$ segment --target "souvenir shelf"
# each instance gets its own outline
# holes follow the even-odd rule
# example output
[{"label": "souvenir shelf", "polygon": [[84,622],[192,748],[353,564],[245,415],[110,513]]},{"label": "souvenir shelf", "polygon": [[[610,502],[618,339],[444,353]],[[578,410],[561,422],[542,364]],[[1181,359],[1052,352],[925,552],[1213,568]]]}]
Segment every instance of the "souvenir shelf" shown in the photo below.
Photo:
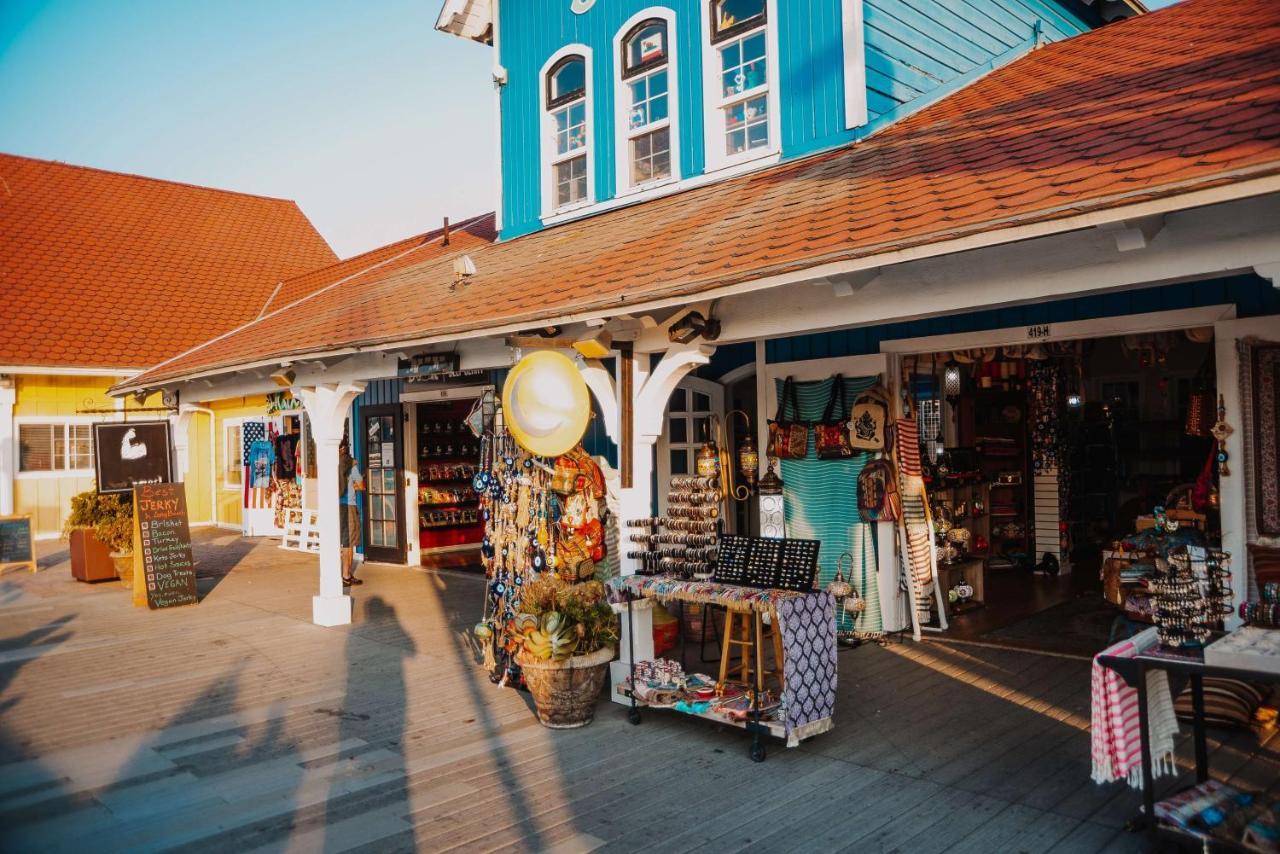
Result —
[{"label": "souvenir shelf", "polygon": [[1017,561],[1005,556],[1020,556],[1028,569],[1034,562],[1034,549],[1031,539],[1031,512],[1029,452],[1027,437],[1027,406],[1025,393],[984,387],[976,391],[974,411],[974,441],[984,479],[989,483],[987,508],[990,546],[989,566],[1016,565]]},{"label": "souvenir shelf", "polygon": [[944,595],[956,590],[969,595],[949,601],[948,613],[956,614],[982,607],[985,600],[984,582],[986,565],[991,543],[989,508],[990,492],[988,484],[980,482],[930,487],[929,500],[933,515],[938,551],[938,572]]},{"label": "souvenir shelf", "polygon": [[418,468],[419,476],[418,509],[420,546],[423,550],[478,545],[483,537],[483,521],[480,517],[478,497],[470,484],[478,468],[480,442],[462,423],[470,408],[470,400],[418,404]]}]

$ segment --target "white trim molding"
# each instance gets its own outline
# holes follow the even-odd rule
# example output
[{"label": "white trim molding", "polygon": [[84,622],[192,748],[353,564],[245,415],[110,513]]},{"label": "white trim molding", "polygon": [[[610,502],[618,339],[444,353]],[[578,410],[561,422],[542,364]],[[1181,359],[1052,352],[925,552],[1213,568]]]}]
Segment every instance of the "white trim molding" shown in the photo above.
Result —
[{"label": "white trim molding", "polygon": [[13,416],[11,420],[12,425],[9,445],[11,449],[13,480],[37,480],[79,478],[95,478],[95,472],[92,466],[92,454],[89,468],[69,468],[25,471],[21,471],[20,426],[25,425],[42,425],[59,426],[63,427],[64,456],[69,460],[66,449],[69,443],[67,428],[74,425],[87,426],[95,423],[120,421],[119,416],[89,416],[37,415]]},{"label": "white trim molding", "polygon": [[[595,174],[597,151],[594,129],[594,110],[595,88],[593,55],[590,47],[580,42],[563,46],[550,56],[540,69],[537,82],[539,94],[539,164],[543,222],[549,217],[588,207],[594,203],[596,197]],[[548,72],[561,60],[572,55],[581,55],[584,65],[584,130],[585,144],[572,155],[558,156],[555,149],[556,132],[552,109],[547,105]],[[556,206],[554,168],[557,163],[573,159],[579,156],[585,157],[586,183],[586,198],[563,206]],[[570,106],[566,104],[554,109],[559,110]]]},{"label": "white trim molding", "polygon": [[0,515],[11,515],[14,511],[14,483],[17,465],[17,456],[16,433],[13,411],[16,400],[16,389],[10,380],[4,379],[0,384]]},{"label": "white trim molding", "polygon": [[[649,6],[627,19],[615,33],[612,42],[611,68],[614,86],[614,123],[615,197],[630,196],[644,191],[678,182],[683,176],[680,152],[678,34],[676,12],[668,7]],[[624,79],[623,40],[634,27],[649,19],[662,20],[667,25],[663,48],[666,54],[665,63],[650,70],[638,72],[632,79]],[[633,185],[631,178],[631,138],[664,129],[668,131],[670,172],[668,176]],[[633,131],[630,121],[631,109],[630,87],[633,82],[653,76],[664,71],[667,78],[667,114],[665,119],[653,121]]]},{"label": "white trim molding", "polygon": [[863,126],[868,123],[868,109],[867,105],[863,11],[864,0],[841,0],[842,47],[844,67],[844,100],[845,128],[851,129]]},{"label": "white trim molding", "polygon": [[[701,3],[701,40],[703,52],[704,142],[704,170],[709,173],[769,157],[778,157],[781,151],[780,121],[779,62],[780,55],[778,41],[779,17],[777,0],[765,0],[766,19],[761,28],[744,32],[720,44],[713,44],[710,15],[707,4]],[[722,78],[721,49],[761,31],[765,33],[766,71],[764,84],[728,97],[722,95]],[[748,100],[761,95],[766,96],[768,145],[757,149],[747,148],[740,153],[731,155],[725,150],[725,107]]]}]

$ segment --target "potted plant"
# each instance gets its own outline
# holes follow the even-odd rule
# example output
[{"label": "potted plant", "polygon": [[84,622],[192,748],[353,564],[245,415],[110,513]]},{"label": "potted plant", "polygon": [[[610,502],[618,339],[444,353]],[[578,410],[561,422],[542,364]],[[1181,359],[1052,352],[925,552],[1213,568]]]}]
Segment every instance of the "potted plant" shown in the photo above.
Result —
[{"label": "potted plant", "polygon": [[536,706],[540,722],[549,728],[571,728],[584,726],[593,720],[594,709],[619,637],[618,619],[606,601],[604,586],[597,580],[570,585],[552,573],[547,573],[525,586],[521,597],[522,613],[516,617],[513,629],[521,638],[522,646],[516,657]]},{"label": "potted plant", "polygon": [[115,547],[104,542],[98,535],[98,524],[117,518],[123,513],[128,521],[129,544],[131,548],[132,518],[132,504],[121,500],[115,495],[100,495],[94,491],[86,491],[72,497],[70,512],[63,526],[62,536],[70,543],[72,577],[87,582],[114,580],[120,576],[110,553]]},{"label": "potted plant", "polygon": [[[76,536],[83,536],[87,556],[94,552],[94,541],[107,549],[114,564],[114,576],[118,576],[125,587],[132,588],[133,503],[114,494],[101,495],[91,490],[72,497],[72,511],[64,525],[63,534],[75,544]],[[107,577],[89,571],[84,581]]]}]

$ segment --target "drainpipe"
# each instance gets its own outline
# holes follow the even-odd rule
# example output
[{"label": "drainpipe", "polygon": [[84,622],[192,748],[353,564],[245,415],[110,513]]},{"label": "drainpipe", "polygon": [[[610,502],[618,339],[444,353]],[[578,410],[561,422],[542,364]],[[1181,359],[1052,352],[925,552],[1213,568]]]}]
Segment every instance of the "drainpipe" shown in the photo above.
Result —
[{"label": "drainpipe", "polygon": [[16,468],[13,413],[16,396],[15,382],[10,375],[0,375],[0,516],[14,514],[14,484]]}]

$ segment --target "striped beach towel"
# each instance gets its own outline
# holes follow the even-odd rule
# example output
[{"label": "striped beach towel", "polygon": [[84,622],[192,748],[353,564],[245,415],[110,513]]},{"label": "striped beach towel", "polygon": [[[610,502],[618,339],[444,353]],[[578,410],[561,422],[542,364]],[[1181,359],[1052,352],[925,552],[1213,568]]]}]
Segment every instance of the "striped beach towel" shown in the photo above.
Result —
[{"label": "striped beach towel", "polygon": [[[856,620],[837,604],[836,615],[838,631],[861,637],[875,637],[884,634],[878,584],[874,526],[861,518],[857,505],[857,482],[869,456],[857,452],[851,459],[817,460],[811,431],[806,459],[781,459],[781,476],[784,482],[784,512],[788,537],[820,540],[819,561],[819,587],[823,589],[835,578],[837,561],[846,551],[854,558],[849,580],[867,605]],[[796,383],[800,420],[820,421],[830,398],[833,379]],[[851,400],[877,383],[876,377],[845,378],[847,399]],[[782,394],[782,381],[775,381],[778,395]]]},{"label": "striped beach towel", "polygon": [[[1129,687],[1116,672],[1099,664],[1095,655],[1091,673],[1091,730],[1092,778],[1095,783],[1109,783],[1123,778],[1132,788],[1142,788],[1143,778],[1137,689]],[[1149,730],[1154,778],[1177,774],[1174,756],[1174,740],[1179,731],[1167,676],[1163,670],[1149,670],[1146,675]],[[1099,655],[1132,657],[1157,642],[1156,629],[1152,628],[1103,650]]]},{"label": "striped beach towel", "polygon": [[895,456],[897,464],[903,513],[899,524],[903,539],[905,568],[915,609],[920,623],[928,622],[931,618],[929,603],[933,590],[933,538],[928,516],[919,447],[918,425],[913,418],[902,418],[895,421]]}]

